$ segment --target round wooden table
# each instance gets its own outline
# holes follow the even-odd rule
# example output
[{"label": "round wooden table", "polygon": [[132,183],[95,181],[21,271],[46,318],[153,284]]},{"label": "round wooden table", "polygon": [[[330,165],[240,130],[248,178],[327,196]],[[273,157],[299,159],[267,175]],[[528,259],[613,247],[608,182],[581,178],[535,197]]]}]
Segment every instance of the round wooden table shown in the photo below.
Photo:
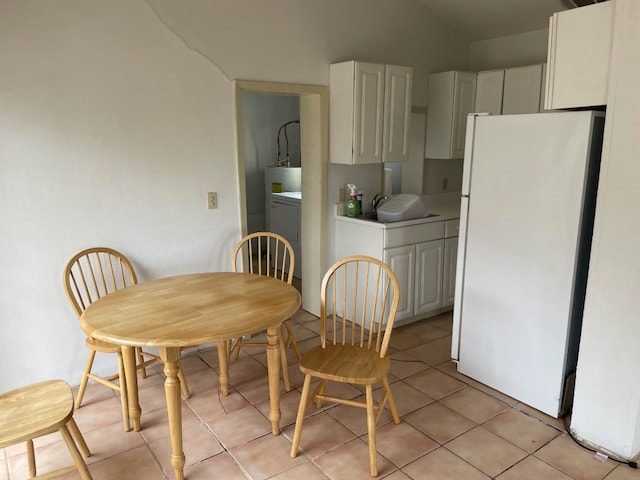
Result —
[{"label": "round wooden table", "polygon": [[129,411],[134,430],[139,431],[141,411],[138,397],[134,347],[157,347],[164,365],[166,398],[172,449],[171,462],[178,480],[184,479],[185,458],[182,447],[182,429],[180,385],[177,375],[181,348],[217,342],[220,367],[220,388],[226,396],[228,385],[228,363],[227,340],[267,330],[267,354],[270,400],[270,417],[273,435],[280,434],[279,383],[280,370],[279,330],[283,321],[289,318],[301,307],[300,293],[288,283],[269,277],[246,273],[219,272],[182,275],[159,279],[134,285],[105,296],[89,306],[81,317],[81,326],[87,334],[97,339],[121,345],[125,366]]}]

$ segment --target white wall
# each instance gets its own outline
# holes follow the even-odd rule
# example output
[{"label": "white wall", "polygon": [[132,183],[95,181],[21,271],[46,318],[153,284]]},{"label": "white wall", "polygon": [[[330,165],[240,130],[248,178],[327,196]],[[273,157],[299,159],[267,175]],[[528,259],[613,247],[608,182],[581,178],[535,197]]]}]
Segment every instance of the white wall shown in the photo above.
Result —
[{"label": "white wall", "polygon": [[[427,72],[467,67],[469,60],[468,44],[431,19],[417,0],[273,0],[266,2],[231,0],[88,2],[79,0],[41,1],[3,0],[0,17],[0,198],[0,319],[2,331],[0,362],[8,374],[0,376],[0,391],[45,378],[62,378],[77,385],[86,356],[84,337],[63,293],[61,277],[65,263],[77,250],[103,244],[120,250],[132,259],[142,281],[172,274],[209,270],[227,270],[232,246],[240,238],[239,195],[236,151],[233,79],[328,85],[329,63],[351,59],[408,65],[414,67],[414,104],[425,104]],[[218,191],[218,210],[206,210],[207,191]],[[102,372],[114,366],[111,359],[100,364]]]},{"label": "white wall", "polygon": [[423,179],[423,192],[426,194],[438,194],[456,192],[460,192],[462,187],[463,159],[429,159],[424,161],[425,165],[425,173]]},{"label": "white wall", "polygon": [[[43,378],[61,377],[77,385],[86,356],[83,335],[62,290],[62,273],[66,262],[76,251],[93,245],[108,245],[130,256],[142,280],[182,272],[228,269],[228,259],[239,228],[235,162],[214,159],[234,159],[232,85],[219,70],[188,48],[159,22],[146,3],[26,2],[3,2],[0,18],[0,92],[0,187],[2,224],[0,294],[2,337],[0,360],[6,374],[0,377],[0,391]],[[206,191],[218,191],[219,210],[206,210]]]},{"label": "white wall", "polygon": [[626,458],[640,453],[640,350],[638,343],[640,328],[637,297],[640,290],[640,218],[637,214],[637,193],[640,189],[640,144],[637,132],[637,114],[640,109],[640,95],[637,81],[640,75],[640,4],[636,0],[616,0],[613,45],[604,145],[588,284],[576,378],[574,406],[571,428],[580,437]]},{"label": "white wall", "polygon": [[481,41],[473,42],[470,49],[471,60],[470,67],[473,71],[479,71],[544,63],[547,62],[548,28],[525,33]]}]

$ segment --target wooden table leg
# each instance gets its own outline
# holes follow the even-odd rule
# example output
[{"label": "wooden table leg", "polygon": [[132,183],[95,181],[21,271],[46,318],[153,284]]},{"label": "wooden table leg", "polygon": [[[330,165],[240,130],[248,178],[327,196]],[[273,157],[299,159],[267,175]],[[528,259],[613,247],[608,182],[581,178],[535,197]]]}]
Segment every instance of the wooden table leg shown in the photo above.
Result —
[{"label": "wooden table leg", "polygon": [[140,431],[141,408],[139,402],[137,380],[137,371],[136,367],[135,348],[124,346],[122,348],[122,354],[125,371],[125,378],[127,395],[127,399],[129,407],[129,416],[134,431]]},{"label": "wooden table leg", "polygon": [[270,411],[269,415],[272,425],[272,431],[273,435],[280,435],[280,430],[279,424],[281,415],[279,404],[280,388],[280,349],[279,345],[280,337],[279,333],[281,326],[267,328],[267,359],[269,386],[270,406]]},{"label": "wooden table leg", "polygon": [[182,426],[181,403],[181,395],[180,382],[178,376],[178,363],[181,353],[180,348],[164,347],[160,349],[160,355],[164,365],[164,373],[166,377],[165,384],[165,390],[172,451],[171,460],[171,464],[174,470],[176,480],[184,480],[184,474],[185,456],[183,452]]},{"label": "wooden table leg", "polygon": [[227,396],[228,394],[229,377],[228,372],[229,356],[228,345],[229,341],[219,341],[217,345],[218,352],[219,366],[219,382],[220,390],[223,396]]}]

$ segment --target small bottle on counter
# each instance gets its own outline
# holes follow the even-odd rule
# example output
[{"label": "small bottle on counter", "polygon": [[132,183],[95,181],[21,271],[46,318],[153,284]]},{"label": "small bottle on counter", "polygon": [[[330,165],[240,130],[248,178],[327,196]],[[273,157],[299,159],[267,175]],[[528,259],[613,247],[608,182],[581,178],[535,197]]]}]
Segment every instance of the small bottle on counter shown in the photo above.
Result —
[{"label": "small bottle on counter", "polygon": [[364,212],[362,207],[363,193],[362,191],[358,191],[357,196],[357,198],[359,206],[359,214],[365,213]]},{"label": "small bottle on counter", "polygon": [[352,217],[357,217],[360,213],[360,205],[357,198],[357,191],[355,185],[349,183],[347,186],[350,192],[350,197],[347,203],[347,216]]}]

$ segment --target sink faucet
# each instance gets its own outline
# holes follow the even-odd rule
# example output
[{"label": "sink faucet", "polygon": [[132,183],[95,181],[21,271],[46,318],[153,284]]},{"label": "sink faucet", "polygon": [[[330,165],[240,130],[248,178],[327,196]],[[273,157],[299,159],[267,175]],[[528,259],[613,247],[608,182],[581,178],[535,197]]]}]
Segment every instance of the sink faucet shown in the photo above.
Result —
[{"label": "sink faucet", "polygon": [[381,201],[388,199],[388,197],[380,194],[381,193],[377,193],[374,197],[371,203],[371,207],[374,212],[377,210],[377,206],[379,205]]}]

